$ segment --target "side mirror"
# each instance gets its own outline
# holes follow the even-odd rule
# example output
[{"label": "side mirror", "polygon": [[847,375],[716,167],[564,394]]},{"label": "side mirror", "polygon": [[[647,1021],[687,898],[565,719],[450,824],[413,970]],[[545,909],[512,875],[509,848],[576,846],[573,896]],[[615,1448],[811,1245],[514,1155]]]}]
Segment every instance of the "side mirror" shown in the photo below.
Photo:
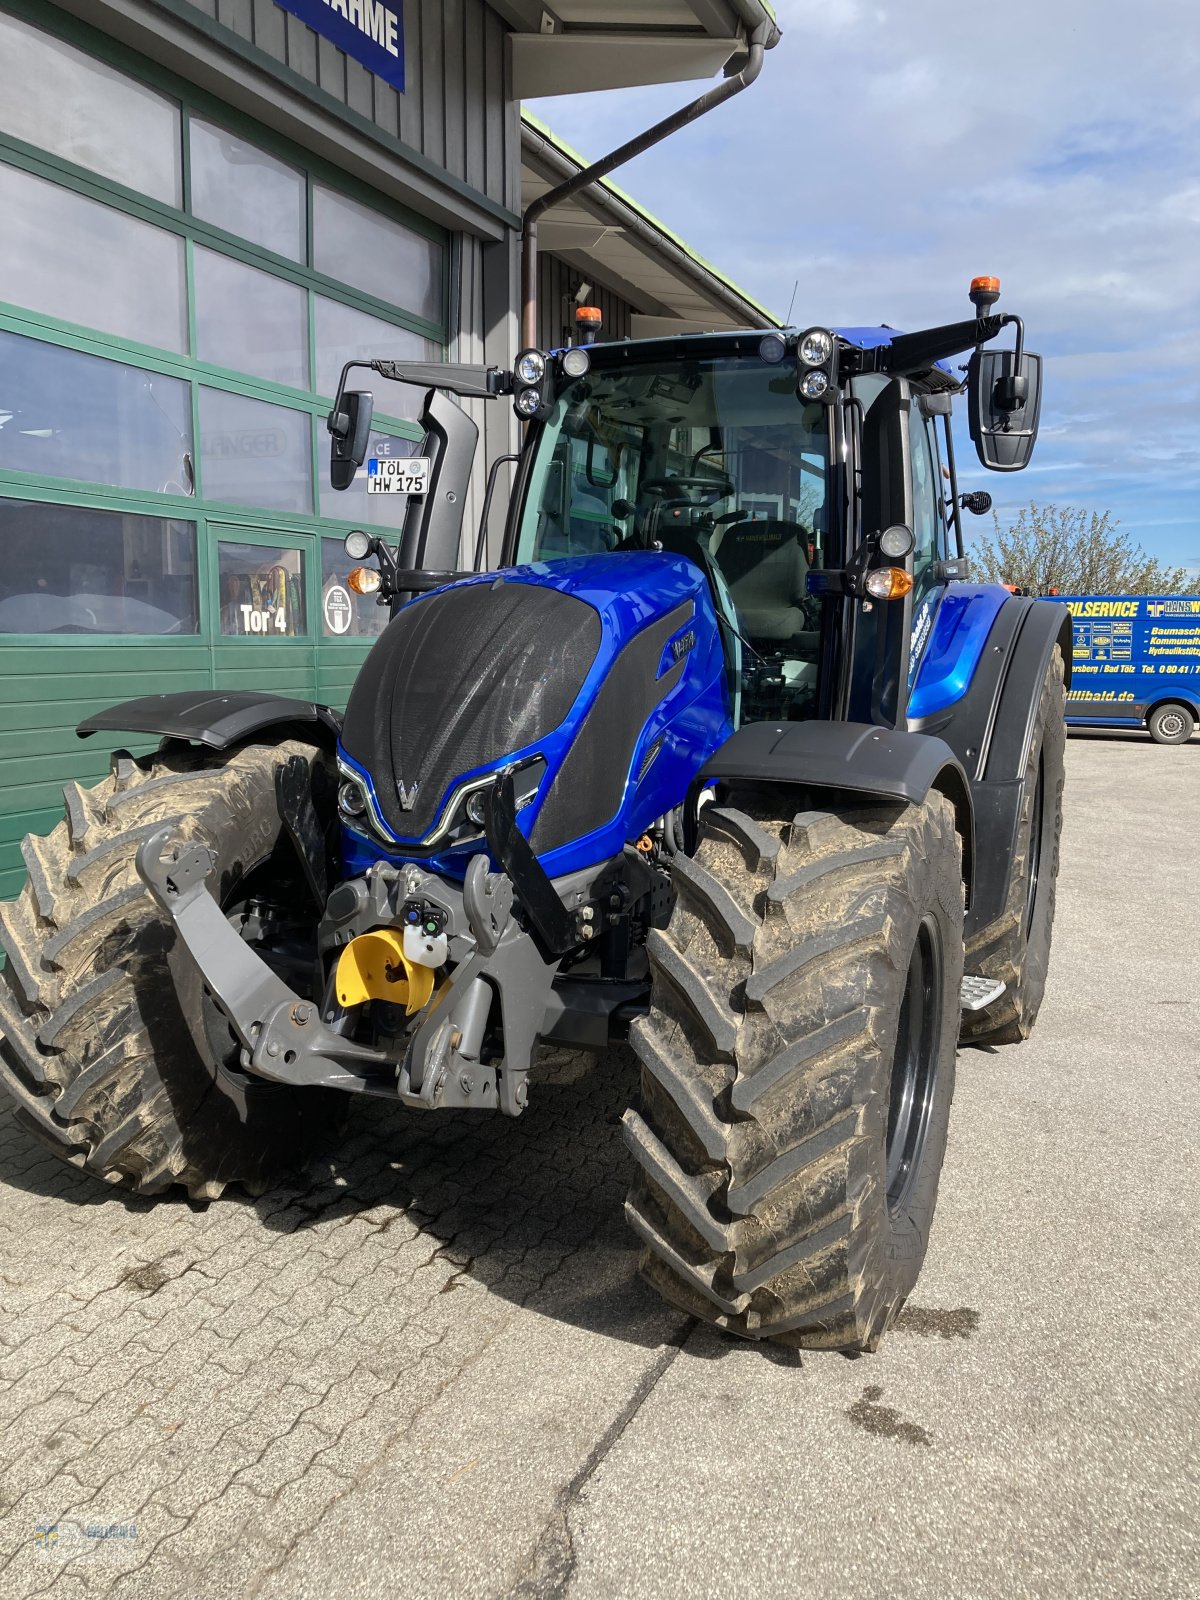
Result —
[{"label": "side mirror", "polygon": [[368,391],[347,391],[342,394],[340,409],[330,413],[326,423],[331,436],[330,455],[330,483],[335,490],[345,490],[352,484],[357,470],[365,461],[373,416],[373,394]]},{"label": "side mirror", "polygon": [[1039,426],[1042,379],[1042,357],[1025,351],[1017,370],[1015,351],[976,349],[968,365],[969,430],[982,466],[995,471],[1015,471],[1023,469],[1030,461]]}]

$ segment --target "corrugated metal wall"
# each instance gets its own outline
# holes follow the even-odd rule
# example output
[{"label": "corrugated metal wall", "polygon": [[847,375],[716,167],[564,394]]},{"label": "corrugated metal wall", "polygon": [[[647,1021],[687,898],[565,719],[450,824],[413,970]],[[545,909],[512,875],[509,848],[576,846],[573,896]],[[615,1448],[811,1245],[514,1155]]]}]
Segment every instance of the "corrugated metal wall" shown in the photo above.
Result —
[{"label": "corrugated metal wall", "polygon": [[475,189],[511,209],[518,207],[519,122],[517,105],[509,97],[505,27],[496,13],[482,0],[403,0],[407,89],[401,95],[271,0],[188,0],[193,7],[251,43]]}]

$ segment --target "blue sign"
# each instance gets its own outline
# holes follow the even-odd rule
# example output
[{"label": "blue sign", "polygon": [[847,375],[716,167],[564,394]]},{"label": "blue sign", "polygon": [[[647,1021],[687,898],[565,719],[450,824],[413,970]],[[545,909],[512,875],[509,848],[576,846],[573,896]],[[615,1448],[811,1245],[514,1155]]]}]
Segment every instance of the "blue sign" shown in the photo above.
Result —
[{"label": "blue sign", "polygon": [[403,0],[275,0],[283,7],[376,75],[401,92],[405,90]]}]

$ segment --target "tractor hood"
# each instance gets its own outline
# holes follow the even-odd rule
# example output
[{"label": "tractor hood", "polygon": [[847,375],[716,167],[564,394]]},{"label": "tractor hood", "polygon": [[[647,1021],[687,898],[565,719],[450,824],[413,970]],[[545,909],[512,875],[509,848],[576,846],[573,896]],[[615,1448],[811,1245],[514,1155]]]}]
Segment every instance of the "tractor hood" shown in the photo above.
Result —
[{"label": "tractor hood", "polygon": [[[442,859],[450,871],[481,849],[482,826],[468,815],[468,802],[503,767],[516,766],[520,826],[550,870],[567,871],[609,857],[670,806],[681,791],[679,761],[696,769],[729,732],[723,651],[703,572],[684,558],[651,552],[627,552],[528,565],[468,579],[409,602],[393,619],[364,662],[347,706],[340,751],[345,772],[364,792],[368,811],[352,826],[390,859]],[[665,737],[668,727],[698,699],[704,702],[705,729],[676,744]]]}]

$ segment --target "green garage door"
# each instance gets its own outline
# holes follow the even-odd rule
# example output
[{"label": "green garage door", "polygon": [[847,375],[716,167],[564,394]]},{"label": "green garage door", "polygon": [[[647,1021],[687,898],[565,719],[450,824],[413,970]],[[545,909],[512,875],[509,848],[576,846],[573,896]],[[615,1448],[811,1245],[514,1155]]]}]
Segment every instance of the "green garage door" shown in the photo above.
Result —
[{"label": "green garage door", "polygon": [[[47,7],[0,0],[0,526],[0,899],[16,893],[22,879],[19,839],[58,820],[63,782],[102,777],[115,740],[77,741],[73,725],[97,707],[136,695],[197,686],[254,687],[341,703],[384,613],[347,592],[342,541],[348,524],[399,525],[404,502],[328,488],[323,421],[343,362],[372,354],[441,359],[446,347],[447,241],[439,231],[73,21],[47,25]],[[407,454],[416,448],[415,405],[379,419],[372,452]]]}]

